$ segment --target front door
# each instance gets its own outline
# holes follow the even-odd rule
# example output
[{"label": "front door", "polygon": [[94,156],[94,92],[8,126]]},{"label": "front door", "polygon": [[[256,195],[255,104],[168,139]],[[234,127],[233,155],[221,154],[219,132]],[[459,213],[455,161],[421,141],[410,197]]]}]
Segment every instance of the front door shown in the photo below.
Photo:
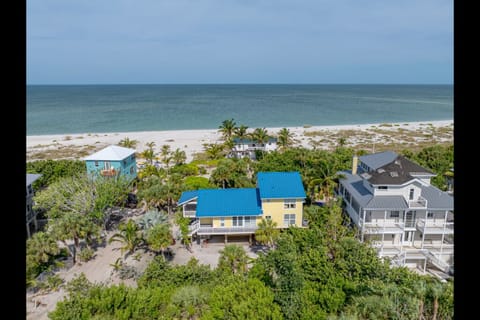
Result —
[{"label": "front door", "polygon": [[411,228],[415,227],[416,211],[409,211],[406,213],[405,226],[406,227]]}]

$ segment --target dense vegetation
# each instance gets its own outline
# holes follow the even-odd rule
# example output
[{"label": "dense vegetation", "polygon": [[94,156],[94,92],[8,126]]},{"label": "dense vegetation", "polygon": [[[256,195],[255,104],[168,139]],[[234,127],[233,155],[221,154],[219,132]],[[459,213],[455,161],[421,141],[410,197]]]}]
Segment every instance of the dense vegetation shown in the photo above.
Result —
[{"label": "dense vegetation", "polygon": [[51,184],[61,178],[74,176],[80,173],[85,173],[86,169],[85,162],[80,160],[39,160],[37,161],[27,162],[26,167],[26,172],[29,173],[41,174],[42,176],[35,182],[33,186],[36,191],[42,188]]},{"label": "dense vegetation", "polygon": [[334,203],[327,207],[309,206],[304,209],[311,226],[307,229],[291,227],[280,235],[274,248],[251,263],[242,248],[235,245],[226,246],[221,255],[218,268],[212,270],[193,259],[186,265],[172,266],[157,256],[138,280],[138,288],[93,284],[76,279],[75,288],[64,301],[58,303],[56,310],[49,314],[52,319],[284,319],[453,319],[453,282],[443,283],[429,276],[422,276],[403,268],[390,268],[388,262],[380,260],[373,249],[355,240],[350,229],[344,225],[340,207]]},{"label": "dense vegetation", "polygon": [[[304,215],[309,222],[309,228],[291,228],[278,234],[266,223],[257,233],[258,240],[268,246],[268,252],[251,262],[239,246],[225,246],[217,268],[213,270],[193,259],[185,266],[172,266],[159,254],[138,280],[138,288],[92,284],[81,276],[67,285],[68,297],[49,315],[53,319],[353,319],[453,319],[453,281],[444,284],[428,276],[421,276],[403,268],[390,268],[388,261],[380,260],[373,249],[354,239],[352,230],[346,227],[339,206],[332,201],[328,207],[306,206]],[[157,158],[151,142],[145,154],[149,164],[139,172],[137,195],[148,211],[144,218],[136,224],[130,220],[120,224],[118,231],[110,241],[120,241],[124,252],[131,254],[143,243],[156,252],[163,252],[171,240],[171,232],[166,221],[173,211],[182,191],[203,188],[255,187],[257,171],[300,171],[307,195],[307,202],[331,200],[339,171],[351,169],[353,154],[362,155],[365,151],[339,146],[332,151],[291,147],[289,132],[284,131],[280,151],[257,154],[258,162],[247,159],[224,159],[216,155],[224,153],[232,136],[241,136],[246,129],[235,128],[234,124],[226,122],[223,126],[226,145],[211,146],[210,161],[185,163],[185,155],[180,151],[163,146]],[[35,277],[54,263],[59,256],[69,254],[74,258],[95,241],[108,218],[108,209],[115,206],[123,206],[128,192],[132,192],[132,185],[121,179],[99,179],[94,182],[86,178],[84,162],[68,160],[27,162],[27,172],[43,174],[36,188],[49,186],[36,194],[35,201],[50,220],[44,232],[37,232],[27,243],[27,283],[32,284]],[[444,173],[453,167],[453,146],[431,146],[416,152],[404,150],[401,154],[438,174],[431,182],[442,190],[446,188]],[[58,243],[74,242],[67,251],[59,249]],[[181,232],[185,242],[185,222],[178,218]],[[267,132],[257,129],[256,139],[263,139]],[[152,165],[155,158],[161,159],[162,167]],[[204,177],[206,166],[212,170],[208,178]]]}]

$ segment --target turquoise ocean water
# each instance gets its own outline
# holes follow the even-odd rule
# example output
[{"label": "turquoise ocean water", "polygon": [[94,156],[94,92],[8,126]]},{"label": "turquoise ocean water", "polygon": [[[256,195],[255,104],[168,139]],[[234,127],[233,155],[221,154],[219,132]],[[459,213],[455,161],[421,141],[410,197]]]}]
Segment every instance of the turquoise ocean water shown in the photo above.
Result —
[{"label": "turquoise ocean water", "polygon": [[262,127],[288,127],[308,125],[333,125],[446,120],[453,120],[453,85],[235,85],[226,85],[31,85],[27,86],[27,103],[26,107],[27,135],[34,135],[171,130],[202,129],[217,129],[223,120],[233,118],[238,125],[243,124],[251,128]]}]

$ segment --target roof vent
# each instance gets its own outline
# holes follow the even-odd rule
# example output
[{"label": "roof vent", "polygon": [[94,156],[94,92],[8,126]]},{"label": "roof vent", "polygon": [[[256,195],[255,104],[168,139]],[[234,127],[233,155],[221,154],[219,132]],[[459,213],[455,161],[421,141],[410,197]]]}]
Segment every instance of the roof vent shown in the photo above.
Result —
[{"label": "roof vent", "polygon": [[390,171],[390,176],[393,177],[398,177],[398,173],[396,171],[392,171],[391,173]]},{"label": "roof vent", "polygon": [[380,173],[384,173],[386,171],[382,168],[380,168],[376,170],[378,171],[376,172]]},{"label": "roof vent", "polygon": [[371,176],[370,174],[366,173],[362,173],[360,176],[363,178],[368,180]]},{"label": "roof vent", "polygon": [[401,164],[399,160],[395,160],[394,162],[395,164],[400,166]]}]

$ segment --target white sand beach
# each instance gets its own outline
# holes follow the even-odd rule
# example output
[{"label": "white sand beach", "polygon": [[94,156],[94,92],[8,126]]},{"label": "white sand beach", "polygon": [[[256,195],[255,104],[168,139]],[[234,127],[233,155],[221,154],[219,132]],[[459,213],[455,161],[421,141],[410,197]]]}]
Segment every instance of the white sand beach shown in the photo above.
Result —
[{"label": "white sand beach", "polygon": [[[146,143],[155,142],[155,148],[158,152],[162,145],[170,145],[172,151],[178,148],[186,152],[187,161],[191,161],[195,154],[204,151],[204,144],[222,142],[220,133],[215,129],[200,130],[149,131],[139,132],[90,133],[78,134],[46,135],[27,136],[27,160],[47,159],[52,158],[58,159],[63,158],[79,159],[84,155],[88,155],[108,145],[117,144],[126,137],[132,140],[137,140],[136,150],[140,152],[146,149]],[[396,123],[384,123],[357,125],[320,126],[287,127],[293,135],[295,146],[302,146],[307,148],[330,149],[338,145],[338,140],[343,137],[346,146],[371,149],[375,152],[375,145],[379,147],[391,144],[404,146],[406,148],[426,142],[453,143],[453,120],[439,121],[408,122]],[[281,128],[266,128],[271,136],[275,136]],[[51,151],[62,151],[56,152],[53,156]],[[254,130],[249,128],[248,133]]]}]

